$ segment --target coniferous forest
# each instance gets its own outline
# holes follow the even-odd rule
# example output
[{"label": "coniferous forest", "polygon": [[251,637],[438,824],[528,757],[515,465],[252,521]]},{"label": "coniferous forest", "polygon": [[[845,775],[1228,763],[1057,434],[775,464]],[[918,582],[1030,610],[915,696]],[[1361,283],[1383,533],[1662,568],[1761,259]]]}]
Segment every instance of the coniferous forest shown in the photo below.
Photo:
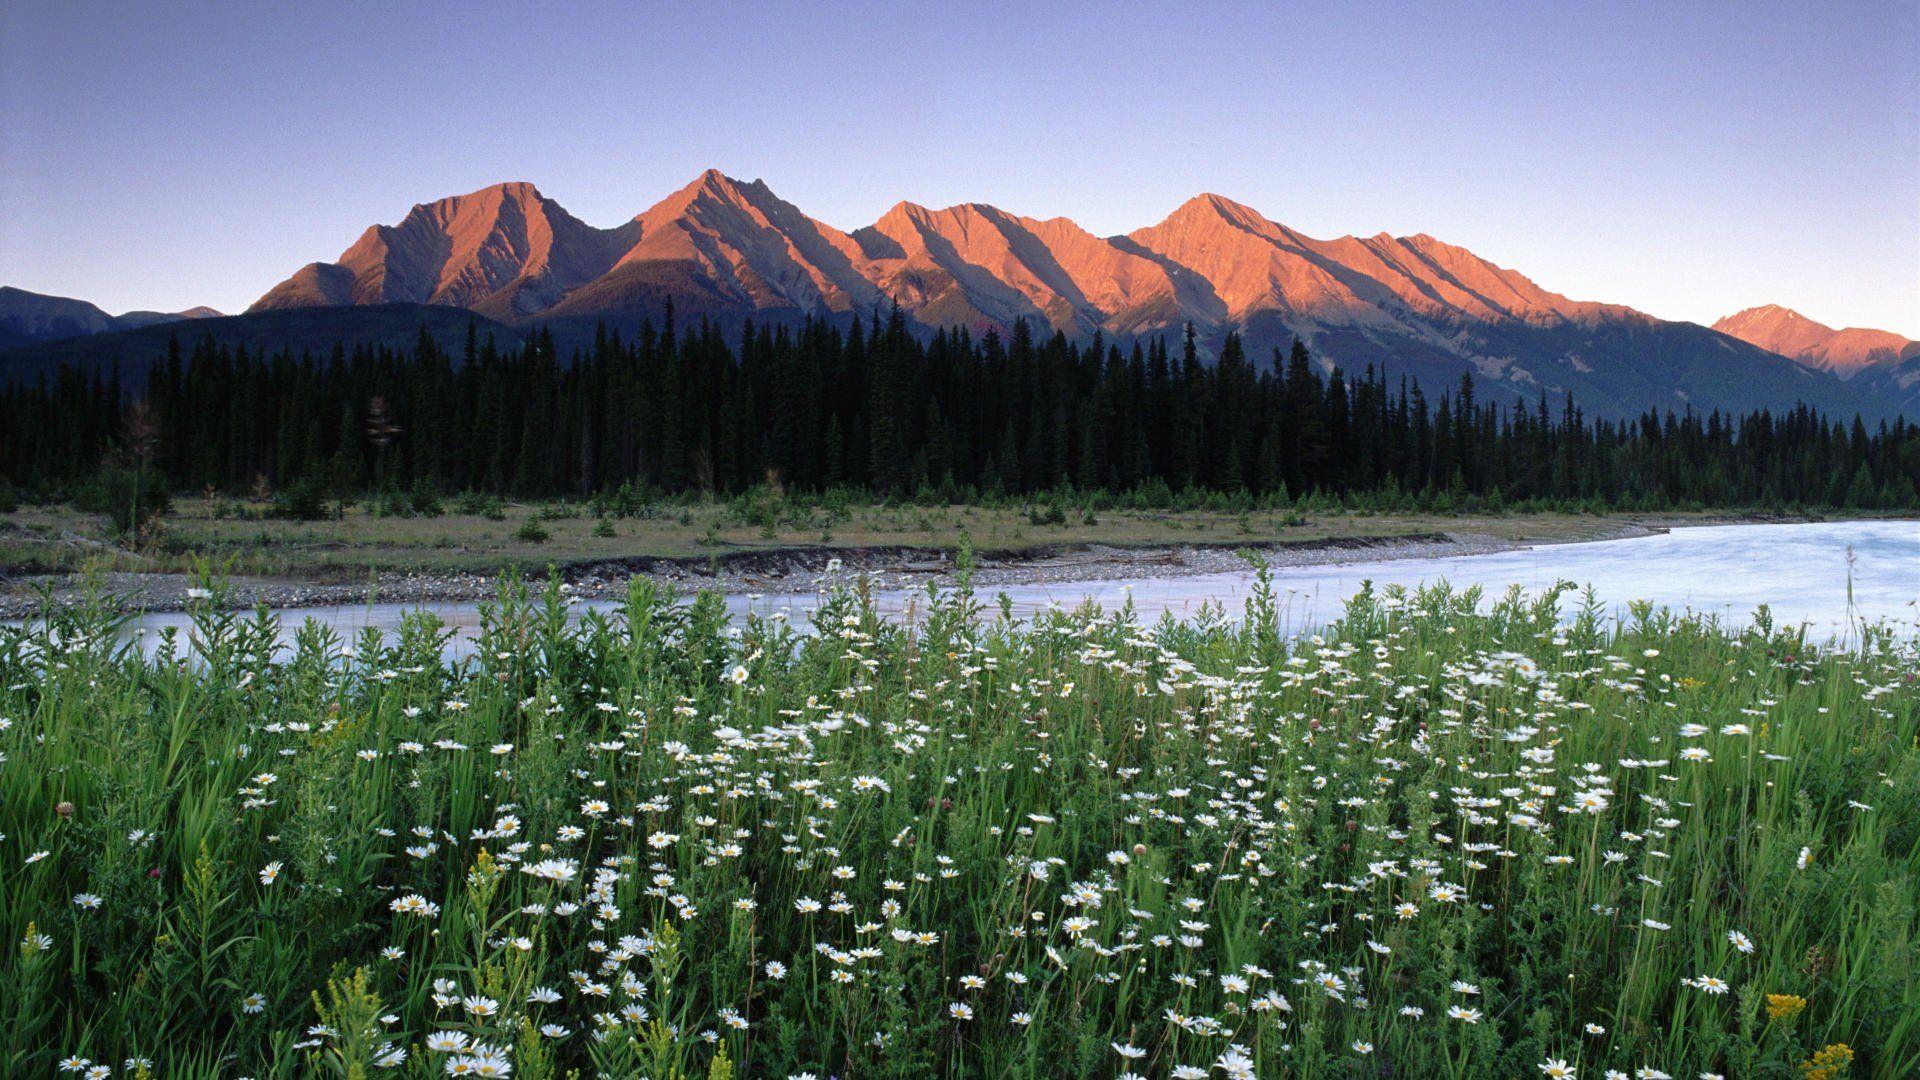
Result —
[{"label": "coniferous forest", "polygon": [[1920,428],[1905,420],[1867,424],[1794,406],[1743,416],[1691,411],[1617,420],[1586,416],[1575,400],[1482,400],[1469,375],[1453,386],[1423,387],[1389,370],[1323,371],[1303,345],[1258,364],[1229,336],[1215,362],[1203,362],[1192,336],[1125,347],[1034,336],[1023,321],[1007,336],[951,330],[918,339],[898,312],[849,324],[753,325],[728,335],[709,323],[677,326],[671,308],[629,339],[603,329],[591,346],[561,356],[545,329],[510,348],[469,330],[464,341],[443,344],[422,331],[412,350],[335,346],[330,355],[266,354],[177,338],[142,380],[72,371],[0,391],[0,481],[51,498],[84,485],[108,463],[136,458],[175,490],[259,491],[303,483],[342,496],[406,488],[485,492],[526,498],[585,497],[614,490],[725,495],[770,483],[792,491],[852,490],[876,497],[968,499],[1065,491],[1224,493],[1272,502],[1314,495],[1393,507],[1467,498],[1481,505],[1913,507],[1920,504]]}]

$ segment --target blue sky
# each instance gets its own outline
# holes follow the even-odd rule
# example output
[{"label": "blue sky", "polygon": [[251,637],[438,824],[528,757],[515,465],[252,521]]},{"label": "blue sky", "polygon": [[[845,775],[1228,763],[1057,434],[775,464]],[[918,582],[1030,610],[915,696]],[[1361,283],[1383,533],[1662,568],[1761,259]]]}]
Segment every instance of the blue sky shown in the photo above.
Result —
[{"label": "blue sky", "polygon": [[1310,235],[1430,232],[1576,298],[1626,303],[1660,316],[1705,321],[1752,304],[1782,302],[1826,323],[1920,331],[1920,2],[1825,3],[1237,4],[1005,5],[411,5],[0,5],[0,283],[90,299],[109,309],[244,306],[304,262],[335,257],[367,224],[397,221],[411,204],[509,179],[527,179],[593,225],[622,222],[711,165],[742,179],[763,178],[786,200],[842,229],[867,224],[900,198],[937,206],[976,199],[1036,217],[1067,215],[1101,235],[1149,225],[1201,190],[1226,194]]}]

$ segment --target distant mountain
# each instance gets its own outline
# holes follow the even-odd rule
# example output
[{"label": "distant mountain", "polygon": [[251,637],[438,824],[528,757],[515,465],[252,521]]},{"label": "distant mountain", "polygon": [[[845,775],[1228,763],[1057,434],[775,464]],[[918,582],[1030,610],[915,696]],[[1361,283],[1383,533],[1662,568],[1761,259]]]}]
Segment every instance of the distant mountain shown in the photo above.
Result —
[{"label": "distant mountain", "polygon": [[585,225],[527,183],[504,184],[414,207],[397,226],[372,226],[334,262],[310,264],[263,296],[251,311],[400,302],[460,306],[510,325],[549,324],[575,335],[601,321],[625,329],[659,315],[668,298],[687,319],[794,321],[810,316],[845,319],[897,303],[920,330],[957,325],[1006,333],[1017,319],[1084,340],[1097,332],[1120,344],[1194,325],[1205,350],[1237,330],[1258,363],[1300,336],[1324,363],[1357,371],[1369,363],[1439,391],[1471,371],[1485,392],[1532,400],[1572,393],[1589,409],[1619,415],[1654,408],[1749,409],[1807,403],[1838,412],[1885,413],[1889,403],[1836,377],[1841,368],[1810,370],[1772,348],[1692,324],[1663,321],[1623,306],[1570,300],[1511,270],[1428,236],[1313,239],[1219,195],[1198,195],[1158,224],[1116,237],[1097,237],[1065,218],[1033,219],[977,203],[936,210],[902,201],[871,225],[847,233],[808,216],[757,180],[747,184],[711,170],[629,221],[605,230]]},{"label": "distant mountain", "polygon": [[211,308],[201,307],[178,313],[139,311],[113,317],[92,303],[77,299],[40,294],[8,286],[0,286],[0,350],[45,341],[55,341],[167,322],[220,315]]},{"label": "distant mountain", "polygon": [[0,286],[0,347],[93,334],[114,328],[112,317],[94,305],[82,300],[38,294],[7,286]]},{"label": "distant mountain", "polygon": [[201,305],[177,313],[137,310],[122,314],[114,318],[114,329],[132,329],[144,326],[183,321],[225,317],[225,314],[211,307]]},{"label": "distant mountain", "polygon": [[1857,328],[1834,329],[1780,305],[1768,304],[1727,316],[1715,322],[1713,329],[1785,356],[1813,370],[1833,374],[1863,399],[1879,403],[1884,413],[1920,416],[1920,343],[1885,330]]},{"label": "distant mountain", "polygon": [[1920,343],[1888,331],[1858,328],[1834,329],[1780,305],[1768,304],[1726,316],[1713,324],[1713,329],[1796,360],[1814,369],[1831,371],[1845,380],[1870,367],[1895,364],[1920,352]]},{"label": "distant mountain", "polygon": [[303,353],[327,357],[335,344],[412,348],[423,329],[447,347],[457,348],[471,324],[480,335],[495,334],[502,349],[519,343],[527,332],[497,323],[464,308],[397,303],[348,308],[311,308],[267,311],[234,316],[197,317],[189,327],[178,318],[127,329],[34,343],[0,351],[0,383],[16,380],[30,382],[53,373],[61,364],[103,373],[117,371],[123,380],[141,380],[152,365],[164,360],[171,341],[177,337],[185,354],[207,337],[230,348],[244,346],[253,353],[286,351],[297,357]]}]

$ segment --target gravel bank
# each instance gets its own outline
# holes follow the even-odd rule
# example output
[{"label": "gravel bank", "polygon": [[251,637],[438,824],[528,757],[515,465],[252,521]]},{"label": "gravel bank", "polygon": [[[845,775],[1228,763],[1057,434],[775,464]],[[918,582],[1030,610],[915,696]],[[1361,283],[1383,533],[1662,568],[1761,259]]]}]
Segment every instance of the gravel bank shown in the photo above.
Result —
[{"label": "gravel bank", "polygon": [[[1127,548],[1096,544],[1061,545],[1014,552],[981,552],[974,580],[980,588],[1095,580],[1170,578],[1226,572],[1246,567],[1240,552],[1253,549],[1277,567],[1482,554],[1550,543],[1631,537],[1665,531],[1659,526],[1620,522],[1604,533],[1575,540],[1538,539],[1516,540],[1469,532],[1433,532],[1391,537],[1346,537],[1273,543],[1186,545]],[[708,588],[728,592],[774,593],[811,591],[830,566],[872,575],[878,588],[915,587],[933,580],[951,583],[956,568],[952,551],[934,548],[882,547],[719,551],[709,556],[688,558],[639,557],[577,565],[562,572],[579,597],[608,598],[623,593],[629,576],[642,573],[685,590]],[[478,601],[494,597],[498,580],[488,574],[385,574],[361,583],[330,584],[252,577],[230,579],[227,603],[238,609],[360,605],[370,602]],[[183,610],[194,583],[189,575],[169,573],[116,573],[104,575],[92,586],[112,606],[127,612]],[[60,605],[83,602],[90,585],[75,575],[39,575],[0,581],[0,619],[23,619],[37,612],[45,596]]]}]

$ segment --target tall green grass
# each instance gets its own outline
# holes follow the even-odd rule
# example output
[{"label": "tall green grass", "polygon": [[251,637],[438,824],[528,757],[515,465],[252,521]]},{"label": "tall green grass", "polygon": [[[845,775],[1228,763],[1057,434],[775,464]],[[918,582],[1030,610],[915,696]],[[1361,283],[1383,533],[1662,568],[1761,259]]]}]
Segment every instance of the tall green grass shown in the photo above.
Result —
[{"label": "tall green grass", "polygon": [[910,626],[880,619],[856,587],[832,595],[807,633],[775,620],[731,628],[717,596],[681,603],[639,579],[617,612],[574,618],[561,591],[506,586],[465,659],[443,660],[449,632],[424,615],[352,647],[312,626],[278,654],[272,620],[198,609],[191,629],[144,654],[105,610],[79,606],[0,633],[0,1024],[0,1075],[304,1076],[1154,1076],[1776,1076],[1920,1074],[1920,987],[1914,972],[1920,832],[1920,662],[1913,645],[1873,631],[1848,651],[1824,650],[1766,623],[1740,630],[1644,609],[1617,623],[1578,597],[1364,592],[1325,634],[1289,640],[1263,587],[1243,614],[1143,626],[1126,611],[1057,613],[1015,624],[962,591],[934,595]]}]

